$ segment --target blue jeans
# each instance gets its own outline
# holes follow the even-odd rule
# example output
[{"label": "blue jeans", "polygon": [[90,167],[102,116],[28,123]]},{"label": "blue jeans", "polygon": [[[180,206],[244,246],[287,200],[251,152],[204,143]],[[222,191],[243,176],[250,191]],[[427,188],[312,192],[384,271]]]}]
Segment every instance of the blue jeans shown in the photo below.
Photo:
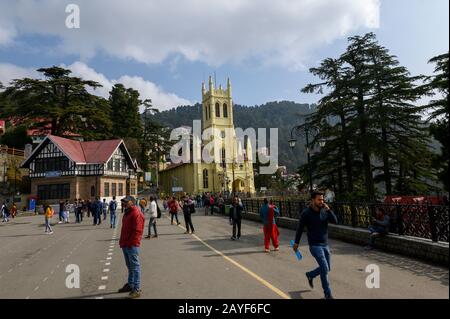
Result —
[{"label": "blue jeans", "polygon": [[310,246],[310,251],[312,255],[316,260],[319,266],[319,267],[305,274],[310,278],[314,278],[320,275],[322,286],[325,296],[331,296],[331,291],[328,278],[328,273],[331,269],[330,255],[330,251],[328,246]]},{"label": "blue jeans", "polygon": [[113,227],[114,229],[116,226],[116,212],[114,211],[110,211],[110,220],[111,224]]},{"label": "blue jeans", "polygon": [[140,290],[140,275],[139,252],[139,247],[123,247],[122,249],[124,254],[126,265],[128,269],[128,283],[133,291]]},{"label": "blue jeans", "polygon": [[[384,227],[378,226],[374,226],[372,225],[368,227],[368,231],[369,230],[371,235],[374,233],[378,233],[382,235],[384,235],[387,233]],[[373,246],[375,242],[375,237],[371,236],[369,236],[369,246]]]},{"label": "blue jeans", "polygon": [[45,232],[52,232],[52,229],[50,225],[50,219],[46,217],[45,218]]}]

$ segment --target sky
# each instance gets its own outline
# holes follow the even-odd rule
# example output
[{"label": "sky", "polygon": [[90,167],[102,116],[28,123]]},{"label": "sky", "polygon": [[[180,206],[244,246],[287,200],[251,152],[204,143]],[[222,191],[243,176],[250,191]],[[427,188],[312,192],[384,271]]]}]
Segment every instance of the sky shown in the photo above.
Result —
[{"label": "sky", "polygon": [[[345,50],[348,37],[374,31],[381,44],[388,48],[413,75],[433,73],[433,65],[426,63],[430,58],[449,50],[449,0],[229,0],[225,1],[207,0],[69,0],[0,0],[0,81],[6,86],[12,79],[24,77],[40,77],[35,69],[57,65],[71,69],[74,75],[98,82],[104,86],[94,93],[106,97],[115,82],[139,90],[143,99],[150,98],[160,110],[201,102],[201,83],[215,74],[218,84],[225,86],[227,77],[232,81],[234,103],[251,106],[273,101],[288,100],[300,103],[316,103],[319,96],[299,92],[301,88],[318,80],[308,73],[308,69],[317,65],[325,58],[338,56]],[[72,23],[74,11],[65,9],[70,3],[79,7],[79,28],[68,28],[66,22]]]}]

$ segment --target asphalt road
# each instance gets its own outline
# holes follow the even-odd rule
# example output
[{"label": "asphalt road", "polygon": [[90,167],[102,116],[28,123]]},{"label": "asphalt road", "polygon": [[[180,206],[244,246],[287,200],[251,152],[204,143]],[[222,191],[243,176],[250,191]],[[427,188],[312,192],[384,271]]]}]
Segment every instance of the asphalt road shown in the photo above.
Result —
[{"label": "asphalt road", "polygon": [[[171,225],[165,213],[158,223],[159,237],[142,241],[140,261],[142,269],[142,298],[194,299],[198,298],[265,299],[283,298],[304,299],[321,299],[323,295],[319,277],[315,281],[315,288],[311,290],[303,273],[316,267],[316,263],[308,251],[306,235],[302,238],[300,249],[304,258],[298,262],[288,243],[294,236],[294,231],[280,228],[280,251],[264,253],[262,226],[255,222],[243,221],[241,241],[230,241],[231,227],[224,216],[204,216],[202,209],[192,216],[196,235],[184,234],[182,213],[179,217],[182,225]],[[127,295],[115,293],[126,282],[127,274],[122,252],[118,245],[120,226],[115,231],[109,227],[108,219],[99,226],[91,225],[92,219],[85,219],[83,224],[55,224],[53,235],[44,234],[43,216],[18,217],[8,223],[0,223],[0,298],[105,298],[123,298]],[[332,255],[330,278],[333,295],[338,299],[449,298],[449,269],[404,257],[378,251],[364,251],[362,247],[330,239]],[[372,289],[366,288],[366,266],[376,264],[380,270],[380,287]],[[80,287],[67,288],[66,280],[72,273],[71,265],[76,265],[80,272]]]}]

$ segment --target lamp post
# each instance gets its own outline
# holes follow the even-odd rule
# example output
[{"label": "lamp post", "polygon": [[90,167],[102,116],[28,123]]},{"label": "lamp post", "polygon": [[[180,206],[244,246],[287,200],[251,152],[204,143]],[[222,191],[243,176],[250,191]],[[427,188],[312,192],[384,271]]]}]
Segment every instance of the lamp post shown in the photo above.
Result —
[{"label": "lamp post", "polygon": [[[307,123],[293,127],[291,131],[291,138],[289,141],[289,146],[294,149],[297,141],[294,137],[294,132],[298,136],[304,135],[306,140],[306,145],[305,145],[307,153],[308,174],[309,178],[309,184],[310,192],[313,193],[313,184],[312,173],[310,149],[311,146],[309,142],[310,133],[313,131],[317,131],[317,128]],[[319,140],[319,146],[324,147],[326,142],[323,140]]]}]

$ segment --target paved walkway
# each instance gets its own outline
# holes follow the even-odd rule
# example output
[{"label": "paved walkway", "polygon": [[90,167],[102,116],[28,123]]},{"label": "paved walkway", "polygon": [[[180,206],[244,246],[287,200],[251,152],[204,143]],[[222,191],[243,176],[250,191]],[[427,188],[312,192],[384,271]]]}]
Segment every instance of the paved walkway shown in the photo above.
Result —
[{"label": "paved walkway", "polygon": [[[240,241],[230,241],[231,227],[224,216],[204,216],[202,210],[193,215],[195,235],[184,234],[182,213],[180,217],[181,226],[171,225],[165,213],[158,223],[159,238],[142,241],[141,254],[143,298],[170,298],[175,299],[198,298],[220,298],[243,299],[276,298],[317,299],[323,297],[319,277],[315,281],[315,288],[311,291],[303,274],[317,265],[307,249],[306,233],[299,247],[305,258],[298,262],[288,244],[294,236],[294,231],[280,228],[280,252],[264,253],[261,224],[243,220],[242,230],[243,236]],[[115,292],[126,282],[127,274],[122,253],[118,246],[119,228],[115,231],[109,228],[109,222],[93,227],[90,220],[85,219],[83,224],[55,224],[53,236],[44,234],[43,216],[15,218],[11,223],[0,223],[0,298],[124,298]],[[335,298],[379,299],[388,298],[449,298],[449,269],[396,255],[377,251],[365,252],[362,247],[330,239],[332,255],[331,285]],[[364,271],[369,263],[380,266],[380,289],[368,289],[365,284],[368,274]],[[72,263],[80,267],[80,288],[68,289],[66,285],[66,267]]]}]

